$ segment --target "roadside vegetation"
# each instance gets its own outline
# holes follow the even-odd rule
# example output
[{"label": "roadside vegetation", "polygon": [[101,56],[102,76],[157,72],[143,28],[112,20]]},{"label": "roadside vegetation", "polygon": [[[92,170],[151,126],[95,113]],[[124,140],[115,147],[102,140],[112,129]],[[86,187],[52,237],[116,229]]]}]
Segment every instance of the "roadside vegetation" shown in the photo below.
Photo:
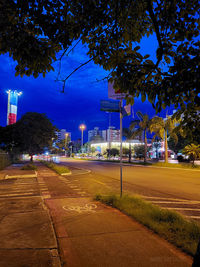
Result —
[{"label": "roadside vegetation", "polygon": [[137,196],[131,196],[125,195],[121,198],[116,195],[111,195],[107,196],[97,195],[95,199],[105,204],[116,208],[135,219],[136,220],[173,244],[185,252],[193,256],[194,256],[196,252],[197,246],[200,236],[200,226],[198,223],[184,219],[184,217],[177,213],[171,210],[163,209],[148,202],[142,199]]},{"label": "roadside vegetation", "polygon": [[66,166],[56,164],[52,162],[42,161],[41,161],[44,165],[53,170],[57,173],[61,175],[67,174],[70,173],[69,167],[68,169]]},{"label": "roadside vegetation", "polygon": [[[127,164],[128,163],[134,165],[148,166],[157,167],[173,168],[188,169],[200,169],[200,165],[198,165],[191,163],[171,163],[159,162],[155,163],[149,162],[137,162],[131,161],[131,163],[130,163],[126,161],[122,161],[123,164]],[[115,160],[109,159],[111,160],[104,159],[106,160],[99,159],[81,158],[73,158],[76,160],[81,160],[96,161],[107,162],[120,163],[120,160]]]},{"label": "roadside vegetation", "polygon": [[0,170],[2,170],[11,164],[11,160],[8,154],[4,153],[3,154],[1,150],[0,153]]},{"label": "roadside vegetation", "polygon": [[28,164],[24,165],[21,169],[22,170],[37,170],[37,166],[36,166],[33,164]]},{"label": "roadside vegetation", "polygon": [[177,164],[171,163],[160,162],[152,164],[152,166],[165,167],[173,168],[188,169],[200,169],[200,165],[196,165],[192,163],[181,163]]}]

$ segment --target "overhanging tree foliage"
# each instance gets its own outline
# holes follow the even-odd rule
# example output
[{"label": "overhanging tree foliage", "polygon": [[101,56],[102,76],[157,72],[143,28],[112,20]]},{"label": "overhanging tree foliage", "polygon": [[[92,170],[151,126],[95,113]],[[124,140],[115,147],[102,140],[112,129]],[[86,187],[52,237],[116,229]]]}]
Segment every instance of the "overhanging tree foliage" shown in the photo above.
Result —
[{"label": "overhanging tree foliage", "polygon": [[[84,1],[78,0],[63,1],[59,0],[0,0],[0,20],[1,26],[0,39],[1,53],[8,53],[19,63],[16,67],[16,74],[25,75],[32,75],[36,78],[40,72],[44,74],[52,68],[52,64],[58,51],[63,50],[62,57],[69,52],[69,48],[74,41],[86,44],[88,48],[88,55],[94,62],[110,72],[108,79],[115,82],[115,88],[127,94],[128,101],[133,102],[134,97],[141,96],[143,101],[147,98],[158,111],[173,103],[176,108],[181,107],[180,113],[184,113],[183,122],[187,126],[187,121],[193,123],[196,127],[200,127],[199,116],[200,99],[199,94],[200,75],[199,64],[200,60],[199,45],[199,19],[200,4],[198,0],[187,1],[183,0],[93,0]],[[157,43],[151,55],[143,55],[142,50],[142,39],[153,34],[157,37]],[[63,80],[64,86],[70,74]],[[155,53],[156,61],[151,59]],[[191,132],[196,130],[190,127]]]}]

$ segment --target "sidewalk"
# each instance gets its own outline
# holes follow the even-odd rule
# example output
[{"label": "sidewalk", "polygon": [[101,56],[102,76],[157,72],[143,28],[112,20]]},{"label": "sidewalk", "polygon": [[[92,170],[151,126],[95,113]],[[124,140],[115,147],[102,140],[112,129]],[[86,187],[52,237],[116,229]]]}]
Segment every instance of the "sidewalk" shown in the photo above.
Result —
[{"label": "sidewalk", "polygon": [[2,179],[24,177],[37,177],[37,172],[33,170],[21,170],[21,167],[24,165],[22,164],[14,164],[10,166],[9,166],[5,169],[0,171],[0,180]]},{"label": "sidewalk", "polygon": [[[0,228],[0,236],[4,236],[5,240],[0,242],[0,266],[18,267],[53,266],[58,267],[53,260],[52,253],[56,255],[58,242],[61,261],[63,267],[152,267],[190,267],[192,264],[192,259],[161,238],[119,211],[95,201],[88,197],[80,197],[77,192],[77,188],[70,186],[69,182],[74,180],[73,175],[62,179],[52,171],[43,166],[39,166],[38,175],[39,180],[44,180],[42,186],[46,185],[49,189],[52,182],[54,189],[61,188],[66,192],[65,196],[52,197],[50,189],[48,198],[44,200],[46,205],[49,209],[53,222],[53,228],[48,213],[42,204],[39,196],[21,200],[21,205],[12,204],[14,198],[1,201],[0,202],[0,215],[6,216],[8,210],[12,208],[11,213],[12,215],[9,220],[4,220],[4,224]],[[21,214],[29,211],[38,213],[33,213],[24,220],[23,215],[20,221],[16,225],[13,215],[17,210]],[[67,196],[69,190],[74,190],[74,197]],[[31,231],[34,229],[40,231],[36,238],[36,231]],[[28,247],[27,244],[27,230],[29,232]],[[10,235],[10,239],[6,238],[7,234]],[[14,202],[19,203],[15,197]],[[4,172],[10,174],[10,170]],[[17,232],[21,225],[20,232]],[[42,178],[42,170],[44,175]],[[11,168],[14,174],[14,169]],[[4,231],[4,228],[9,230]]]},{"label": "sidewalk", "polygon": [[41,267],[45,266],[58,267],[60,266],[60,262],[58,254],[56,237],[48,210],[47,210],[41,197],[35,172],[31,171],[21,171],[19,166],[11,166],[0,172],[0,221],[1,219],[0,228],[0,267]]},{"label": "sidewalk", "polygon": [[132,266],[137,267],[188,267],[192,265],[191,258],[180,252],[167,242],[151,232],[141,225],[117,210],[103,205],[88,198],[67,198],[63,199],[48,199],[46,202],[51,211],[58,241],[61,249],[61,258],[63,258],[64,266],[77,267],[81,266],[89,267],[93,267],[97,266],[102,267],[127,267]]}]

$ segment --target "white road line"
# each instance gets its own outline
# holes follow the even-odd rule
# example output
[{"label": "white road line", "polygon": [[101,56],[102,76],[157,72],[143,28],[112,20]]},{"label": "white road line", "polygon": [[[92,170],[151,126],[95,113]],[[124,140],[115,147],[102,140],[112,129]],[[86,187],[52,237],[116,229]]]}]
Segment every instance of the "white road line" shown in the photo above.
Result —
[{"label": "white road line", "polygon": [[37,184],[37,182],[33,182],[29,183],[31,182],[25,182],[27,183],[23,182],[25,183],[17,182],[13,185],[28,185]]},{"label": "white road line", "polygon": [[180,210],[193,211],[200,211],[200,209],[190,208],[175,208],[177,207],[173,208],[169,207],[170,208],[166,207],[167,209],[174,210]]},{"label": "white road line", "polygon": [[186,216],[186,217],[194,219],[200,219],[200,216]]},{"label": "white road line", "polygon": [[45,195],[41,197],[44,199],[48,199],[52,197],[49,195]]},{"label": "white road line", "polygon": [[[36,189],[26,189],[28,190],[23,189],[15,190],[17,189],[13,190],[10,190],[12,194],[13,193],[19,193],[23,191],[34,192],[39,190]],[[4,191],[0,191],[0,194],[4,194],[5,192]]]},{"label": "white road line", "polygon": [[33,195],[33,193],[23,193],[21,194],[4,194],[0,195],[0,197],[4,197],[17,196],[31,195]]},{"label": "white road line", "polygon": [[139,195],[144,198],[155,199],[162,199],[171,200],[184,201],[189,201],[191,200],[183,199],[173,198],[159,197],[151,196],[153,197],[149,196]]},{"label": "white road line", "polygon": [[151,203],[155,203],[166,204],[185,204],[189,205],[190,204],[200,204],[200,202],[198,201],[151,201]]}]

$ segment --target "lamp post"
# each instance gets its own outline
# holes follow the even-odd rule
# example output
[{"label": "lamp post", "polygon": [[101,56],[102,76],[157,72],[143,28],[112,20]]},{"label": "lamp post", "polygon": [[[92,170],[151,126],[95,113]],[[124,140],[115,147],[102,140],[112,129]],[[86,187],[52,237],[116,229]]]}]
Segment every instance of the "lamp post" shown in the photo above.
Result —
[{"label": "lamp post", "polygon": [[67,139],[69,134],[67,132],[65,135],[65,158],[66,156],[66,147]]},{"label": "lamp post", "polygon": [[82,123],[79,127],[79,128],[81,131],[81,150],[83,154],[83,132],[86,128],[87,127],[83,124]]}]

